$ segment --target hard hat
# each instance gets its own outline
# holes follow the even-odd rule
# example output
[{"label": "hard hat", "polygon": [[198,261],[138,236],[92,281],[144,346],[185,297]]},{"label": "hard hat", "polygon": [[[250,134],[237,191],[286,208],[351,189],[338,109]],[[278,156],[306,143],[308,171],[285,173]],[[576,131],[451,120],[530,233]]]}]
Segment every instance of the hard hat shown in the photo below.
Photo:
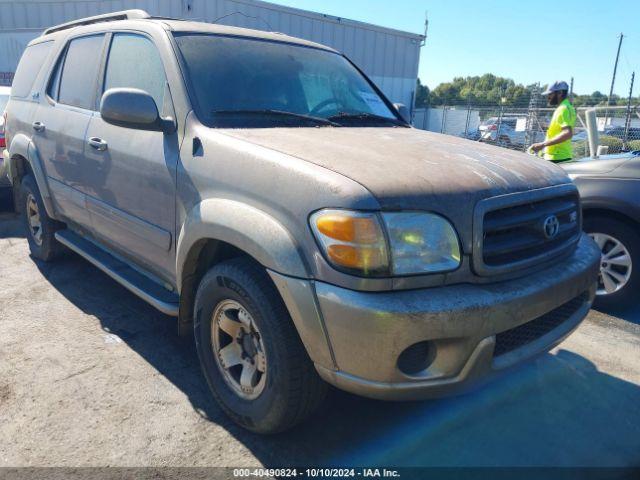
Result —
[{"label": "hard hat", "polygon": [[570,90],[568,84],[564,81],[556,81],[547,87],[546,91],[542,92],[542,95],[548,95],[554,92],[561,91],[566,91]]}]

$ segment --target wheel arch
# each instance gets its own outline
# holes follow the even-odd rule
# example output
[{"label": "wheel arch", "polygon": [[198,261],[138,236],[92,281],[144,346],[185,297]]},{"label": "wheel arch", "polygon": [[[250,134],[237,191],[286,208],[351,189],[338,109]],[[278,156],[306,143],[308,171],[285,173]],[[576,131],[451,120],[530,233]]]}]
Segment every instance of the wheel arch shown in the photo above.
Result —
[{"label": "wheel arch", "polygon": [[640,232],[640,221],[628,214],[623,209],[598,206],[589,206],[583,207],[583,221],[589,218],[600,217],[612,218],[634,227],[639,234]]},{"label": "wheel arch", "polygon": [[180,297],[179,329],[181,334],[187,333],[193,317],[193,306],[196,292],[201,279],[212,266],[229,259],[243,256],[251,259],[266,269],[297,277],[307,277],[309,270],[292,235],[273,217],[260,210],[240,202],[224,199],[208,199],[195,206],[189,213],[181,229],[176,248],[176,281]]},{"label": "wheel arch", "polygon": [[41,195],[46,212],[51,219],[57,219],[47,181],[37,148],[33,142],[24,134],[18,134],[12,139],[9,151],[9,155],[10,161],[8,167],[8,174],[14,188],[19,191],[21,179],[28,174],[33,175]]}]

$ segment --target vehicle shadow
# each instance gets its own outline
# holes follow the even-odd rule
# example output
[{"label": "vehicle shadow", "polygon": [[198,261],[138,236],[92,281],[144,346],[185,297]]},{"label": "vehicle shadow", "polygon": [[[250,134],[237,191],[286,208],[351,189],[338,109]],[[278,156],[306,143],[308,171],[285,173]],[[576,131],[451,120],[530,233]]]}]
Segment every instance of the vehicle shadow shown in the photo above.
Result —
[{"label": "vehicle shadow", "polygon": [[0,188],[0,239],[11,238],[24,238],[25,234],[20,217],[14,212],[14,208],[12,190],[8,188]]},{"label": "vehicle shadow", "polygon": [[601,372],[586,358],[566,350],[546,355],[517,369],[470,394],[454,398],[410,403],[384,403],[360,398],[333,390],[319,412],[307,422],[286,433],[265,437],[246,432],[227,419],[208,392],[191,339],[178,339],[174,320],[159,313],[79,257],[70,254],[54,265],[36,262],[40,271],[57,290],[76,306],[99,320],[104,330],[116,335],[186,395],[194,408],[202,417],[221,426],[242,443],[264,464],[271,467],[298,465],[324,466],[333,465],[443,466],[464,465],[640,465],[640,386]]},{"label": "vehicle shadow", "polygon": [[611,308],[605,309],[596,307],[596,310],[607,315],[612,315],[616,317],[621,318],[631,323],[635,324],[640,325],[640,301],[638,304],[634,306],[625,308]]}]

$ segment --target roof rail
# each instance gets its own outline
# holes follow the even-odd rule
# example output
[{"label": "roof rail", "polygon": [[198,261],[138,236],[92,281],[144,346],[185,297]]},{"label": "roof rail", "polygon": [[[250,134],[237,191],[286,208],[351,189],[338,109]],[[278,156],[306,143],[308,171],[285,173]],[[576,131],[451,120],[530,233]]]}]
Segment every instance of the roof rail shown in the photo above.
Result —
[{"label": "roof rail", "polygon": [[133,9],[131,10],[127,10],[98,15],[75,20],[51,27],[46,29],[42,34],[45,35],[59,31],[79,26],[111,21],[133,19],[146,19],[151,17],[146,11],[138,9]]}]

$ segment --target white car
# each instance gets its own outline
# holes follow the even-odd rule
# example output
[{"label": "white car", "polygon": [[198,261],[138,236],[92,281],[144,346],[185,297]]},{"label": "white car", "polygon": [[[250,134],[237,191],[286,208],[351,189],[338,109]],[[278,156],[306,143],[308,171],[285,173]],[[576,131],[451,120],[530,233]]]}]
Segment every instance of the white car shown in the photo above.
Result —
[{"label": "white car", "polygon": [[[518,117],[504,117],[500,119],[497,117],[490,117],[479,126],[480,137],[480,141],[490,143],[496,143],[501,146],[510,147],[510,146],[521,147],[526,142],[526,132],[523,130],[517,130]],[[535,131],[533,141],[535,143],[544,141],[545,137],[545,132],[541,131]],[[525,117],[519,119],[526,123]]]},{"label": "white car", "polygon": [[[7,86],[0,86],[0,154],[4,152],[6,145],[4,130],[5,119],[4,114],[5,108],[9,100],[11,88]],[[6,187],[10,186],[5,170],[3,156],[0,155],[0,188]]]}]

